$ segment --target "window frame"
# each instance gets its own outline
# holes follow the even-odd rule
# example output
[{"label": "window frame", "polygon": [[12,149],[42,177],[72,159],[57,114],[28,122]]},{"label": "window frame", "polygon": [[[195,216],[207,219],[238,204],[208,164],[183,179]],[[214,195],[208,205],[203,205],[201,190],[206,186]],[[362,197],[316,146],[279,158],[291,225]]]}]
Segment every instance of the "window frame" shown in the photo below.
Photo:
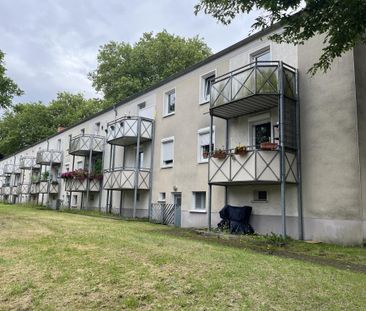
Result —
[{"label": "window frame", "polygon": [[[255,203],[267,203],[269,199],[268,200],[269,196],[269,191],[267,190],[254,190],[253,193],[253,198],[252,202]],[[266,199],[259,199],[259,192],[265,192],[266,194]]]},{"label": "window frame", "polygon": [[199,97],[199,102],[201,106],[210,102],[210,96],[209,94],[207,99],[205,95],[206,86],[206,82],[209,77],[214,76],[216,79],[217,75],[217,71],[218,70],[214,69],[200,76],[199,87],[200,92]]},{"label": "window frame", "polygon": [[[207,195],[206,191],[192,191],[192,206],[191,211],[198,212],[206,212],[207,208],[206,206],[207,204]],[[198,194],[204,195],[201,197],[200,201],[201,205],[203,202],[203,206],[199,207],[196,205],[197,197]]]},{"label": "window frame", "polygon": [[[176,110],[176,102],[177,96],[176,89],[175,87],[168,90],[169,91],[164,92],[164,102],[163,113],[163,117],[167,117],[175,114]],[[168,112],[169,104],[169,97],[171,94],[175,94],[174,111],[170,112]]]},{"label": "window frame", "polygon": [[[209,135],[210,131],[210,127],[204,127],[206,128],[202,128],[197,131],[197,163],[200,164],[208,163],[209,158],[203,158],[203,152],[201,152],[201,147],[202,147],[200,143],[200,135],[206,134],[208,133]],[[215,126],[213,126],[213,149],[211,150],[214,150],[215,146]]]},{"label": "window frame", "polygon": [[259,125],[265,123],[270,123],[271,133],[270,140],[272,143],[273,139],[273,129],[272,116],[270,112],[266,112],[261,114],[252,116],[253,117],[248,117],[248,134],[249,132],[248,139],[248,146],[256,147],[255,146],[255,130],[252,129],[257,125]]},{"label": "window frame", "polygon": [[[161,151],[160,162],[161,168],[172,168],[174,165],[174,156],[175,140],[174,136],[170,136],[172,137],[168,137],[161,140]],[[163,155],[163,145],[171,142],[172,144],[172,163],[170,164],[164,164]]]},{"label": "window frame", "polygon": [[270,45],[266,46],[256,50],[253,52],[249,54],[249,59],[250,63],[256,62],[258,57],[262,56],[268,53],[269,55],[270,60],[272,60],[272,53]]}]

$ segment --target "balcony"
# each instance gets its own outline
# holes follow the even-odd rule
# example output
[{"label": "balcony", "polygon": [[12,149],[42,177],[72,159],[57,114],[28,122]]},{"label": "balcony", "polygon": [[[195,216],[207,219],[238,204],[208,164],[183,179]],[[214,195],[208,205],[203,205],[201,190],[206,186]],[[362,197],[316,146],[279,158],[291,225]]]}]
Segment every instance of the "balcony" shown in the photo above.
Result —
[{"label": "balcony", "polygon": [[37,152],[36,161],[37,164],[44,165],[60,165],[62,161],[62,153],[61,151],[51,150],[41,150]]},{"label": "balcony", "polygon": [[123,117],[118,119],[107,124],[107,140],[108,144],[125,146],[129,145],[136,144],[139,136],[140,136],[140,141],[141,143],[152,140],[153,132],[153,120],[141,117]]},{"label": "balcony", "polygon": [[89,135],[85,134],[83,135],[79,135],[72,138],[70,142],[69,150],[69,154],[77,156],[88,156],[91,150],[93,155],[100,153],[102,153],[104,149],[104,137],[95,135]]},{"label": "balcony", "polygon": [[31,185],[29,184],[22,184],[18,185],[18,193],[21,194],[28,194],[30,190]]},{"label": "balcony", "polygon": [[[77,192],[87,192],[88,190],[88,178],[81,179],[77,179],[71,178],[73,179],[65,179],[65,189],[66,191]],[[89,184],[89,191],[92,192],[99,192],[101,189],[101,182],[99,178],[92,178],[94,179],[89,179],[90,183]]]},{"label": "balcony", "polygon": [[[130,190],[135,188],[135,177],[136,179],[135,169],[131,168],[116,168],[111,170],[106,170],[104,173],[104,189],[111,190]],[[150,169],[138,169],[138,182],[137,189],[142,190],[150,190]]]},{"label": "balcony", "polygon": [[18,175],[22,174],[21,173],[21,170],[19,165],[15,165],[14,168],[13,174]]},{"label": "balcony", "polygon": [[3,184],[2,189],[2,194],[5,195],[10,195],[11,193],[11,187],[9,185],[5,185],[5,187]]},{"label": "balcony", "polygon": [[[218,185],[253,184],[263,183],[272,184],[280,184],[280,150],[261,150],[250,148],[244,154],[240,155],[234,153],[234,150],[230,150],[225,153],[222,158],[214,158],[212,155],[209,160],[209,183]],[[291,152],[285,152],[285,180],[289,183],[297,183],[297,171],[296,154]]]},{"label": "balcony", "polygon": [[12,186],[11,189],[11,194],[15,196],[19,194],[18,190],[18,186]]},{"label": "balcony", "polygon": [[30,194],[33,194],[34,195],[39,193],[40,192],[39,189],[39,183],[32,183],[30,187]]},{"label": "balcony", "polygon": [[42,181],[40,181],[39,186],[39,193],[44,194],[50,193],[51,194],[57,194],[59,191],[59,184],[54,182]]},{"label": "balcony", "polygon": [[210,104],[210,114],[218,117],[228,119],[243,115],[271,109],[278,106],[282,85],[285,100],[296,100],[296,69],[288,65],[278,61],[261,61],[252,63],[216,78],[211,87]]},{"label": "balcony", "polygon": [[12,164],[5,164],[3,169],[3,173],[5,176],[13,174],[14,170],[14,165]]},{"label": "balcony", "polygon": [[40,168],[40,166],[36,164],[36,158],[31,156],[25,156],[20,159],[20,163],[19,165],[20,169],[26,170],[30,170],[31,169],[36,170]]}]

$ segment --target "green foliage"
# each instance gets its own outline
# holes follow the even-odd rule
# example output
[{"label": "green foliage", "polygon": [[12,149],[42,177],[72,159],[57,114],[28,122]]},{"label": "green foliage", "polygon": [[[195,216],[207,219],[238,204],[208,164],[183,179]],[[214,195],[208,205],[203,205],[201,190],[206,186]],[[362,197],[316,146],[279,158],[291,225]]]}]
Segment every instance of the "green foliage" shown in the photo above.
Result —
[{"label": "green foliage", "polygon": [[318,34],[324,34],[324,46],[320,59],[309,70],[310,74],[315,74],[319,70],[327,71],[330,67],[334,59],[349,51],[359,43],[366,43],[366,0],[326,0],[322,1],[314,0],[293,0],[289,1],[255,0],[200,0],[195,9],[196,14],[201,11],[214,17],[224,24],[229,24],[238,14],[247,13],[257,9],[262,10],[263,14],[257,18],[255,23],[252,26],[252,30],[263,29],[276,23],[281,23],[285,29],[282,33],[273,35],[270,38],[279,43],[283,42],[297,44],[304,44],[304,42]]},{"label": "green foliage", "polygon": [[11,106],[14,96],[20,96],[24,93],[17,85],[13,80],[6,76],[6,70],[4,62],[4,54],[0,49],[0,108],[7,108]]},{"label": "green foliage", "polygon": [[282,235],[278,235],[272,232],[271,233],[271,234],[264,237],[267,243],[274,246],[280,247],[285,246],[289,241],[293,241],[292,240],[291,238],[287,236],[285,237]]},{"label": "green foliage", "polygon": [[41,178],[42,181],[47,181],[50,175],[49,171],[46,171],[42,173]]},{"label": "green foliage", "polygon": [[11,154],[21,149],[31,145],[42,139],[54,134],[59,126],[67,127],[101,110],[105,107],[106,103],[99,99],[85,99],[82,94],[72,94],[65,92],[57,93],[57,98],[51,101],[48,106],[45,105],[40,102],[36,103],[25,103],[16,105],[11,109],[6,111],[0,121],[0,154],[7,155]]},{"label": "green foliage", "polygon": [[167,77],[172,75],[202,60],[211,55],[211,50],[200,37],[188,38],[173,35],[164,30],[154,35],[152,32],[143,34],[139,41],[133,45],[125,42],[120,43],[112,41],[102,46],[99,51],[98,58],[98,65],[97,69],[89,74],[89,78],[91,79],[96,90],[104,93],[105,99],[111,103],[115,103],[152,85]]}]

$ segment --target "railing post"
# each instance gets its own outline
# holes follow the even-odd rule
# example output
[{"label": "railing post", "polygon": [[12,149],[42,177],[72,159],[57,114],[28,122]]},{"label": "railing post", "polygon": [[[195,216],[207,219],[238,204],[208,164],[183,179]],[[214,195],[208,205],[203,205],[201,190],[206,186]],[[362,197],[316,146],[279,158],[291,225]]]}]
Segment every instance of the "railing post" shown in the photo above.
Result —
[{"label": "railing post", "polygon": [[280,202],[281,210],[282,230],[282,234],[285,238],[287,234],[286,229],[286,197],[285,199],[286,191],[285,168],[285,145],[284,138],[285,140],[284,133],[284,100],[283,77],[283,65],[282,60],[279,64],[279,82],[280,88],[279,109],[280,143],[280,176],[281,186],[280,184],[281,192]]},{"label": "railing post", "polygon": [[138,189],[139,165],[139,155],[140,149],[141,129],[141,117],[138,117],[137,120],[138,120],[137,127],[137,144],[136,148],[135,167],[135,174],[134,193],[133,212],[133,218],[137,217],[136,216],[137,196]]}]

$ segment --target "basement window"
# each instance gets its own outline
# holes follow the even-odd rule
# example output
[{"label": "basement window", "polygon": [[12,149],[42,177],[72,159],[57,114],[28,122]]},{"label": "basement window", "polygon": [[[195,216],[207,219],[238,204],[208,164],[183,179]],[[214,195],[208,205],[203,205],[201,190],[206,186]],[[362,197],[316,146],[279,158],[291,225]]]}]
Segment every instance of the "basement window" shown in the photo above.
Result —
[{"label": "basement window", "polygon": [[268,200],[268,193],[267,191],[259,190],[255,190],[254,192],[254,196],[253,201],[256,202],[267,202]]}]

